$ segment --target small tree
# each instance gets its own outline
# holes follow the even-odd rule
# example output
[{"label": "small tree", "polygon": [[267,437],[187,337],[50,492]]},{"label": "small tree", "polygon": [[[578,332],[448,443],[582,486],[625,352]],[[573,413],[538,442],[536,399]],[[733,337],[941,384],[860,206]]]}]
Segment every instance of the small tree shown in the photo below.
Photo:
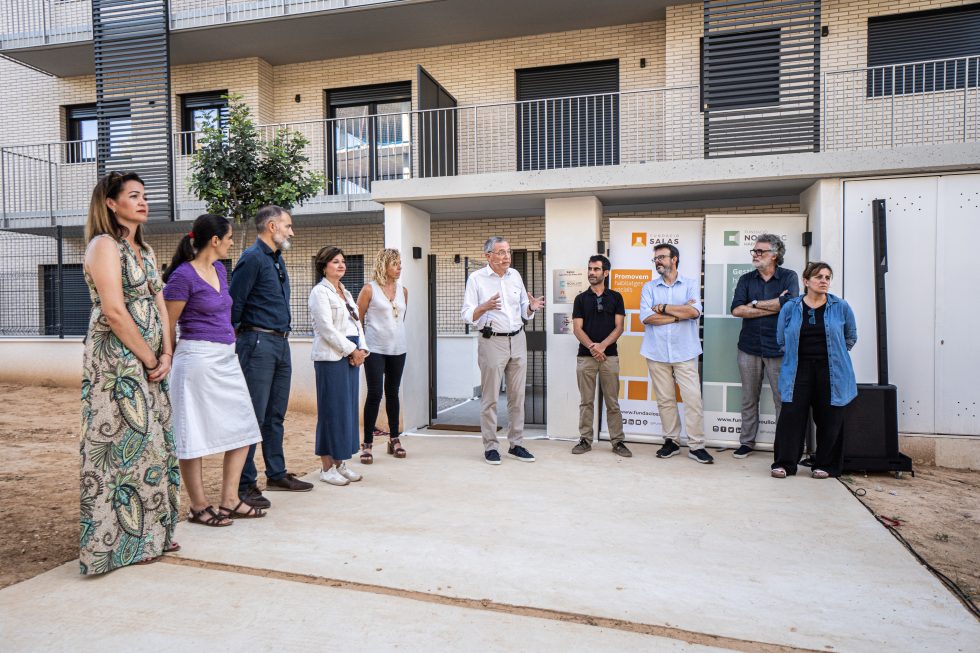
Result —
[{"label": "small tree", "polygon": [[239,95],[228,95],[229,108],[227,126],[223,127],[212,120],[203,127],[191,168],[190,189],[201,200],[206,202],[207,211],[232,218],[239,224],[253,216],[260,207],[267,204],[276,204],[288,209],[317,194],[326,184],[324,175],[306,169],[309,159],[302,151],[309,142],[301,133],[279,128],[268,142],[262,139],[252,119],[250,110]]}]

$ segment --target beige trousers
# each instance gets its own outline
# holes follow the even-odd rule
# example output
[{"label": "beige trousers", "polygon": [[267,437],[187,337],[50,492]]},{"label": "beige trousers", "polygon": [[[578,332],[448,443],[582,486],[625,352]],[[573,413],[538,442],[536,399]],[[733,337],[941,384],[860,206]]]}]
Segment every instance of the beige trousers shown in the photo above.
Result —
[{"label": "beige trousers", "polygon": [[647,364],[661,419],[664,437],[673,439],[679,443],[680,430],[681,426],[675,393],[675,382],[679,389],[685,410],[685,423],[689,449],[695,450],[704,448],[702,399],[697,357],[690,360],[676,363],[663,363],[647,359]]},{"label": "beige trousers", "polygon": [[497,450],[499,445],[496,433],[497,427],[497,406],[502,377],[505,380],[509,423],[508,440],[511,447],[523,445],[525,391],[526,383],[527,353],[525,333],[522,329],[517,335],[509,337],[503,336],[493,336],[489,338],[480,338],[478,346],[478,364],[481,376],[481,430],[485,451]]},{"label": "beige trousers", "polygon": [[612,356],[601,362],[590,356],[577,356],[576,374],[580,393],[580,438],[592,442],[594,435],[594,410],[596,395],[596,382],[598,378],[603,400],[606,407],[607,424],[612,444],[625,441],[619,404],[619,356]]}]

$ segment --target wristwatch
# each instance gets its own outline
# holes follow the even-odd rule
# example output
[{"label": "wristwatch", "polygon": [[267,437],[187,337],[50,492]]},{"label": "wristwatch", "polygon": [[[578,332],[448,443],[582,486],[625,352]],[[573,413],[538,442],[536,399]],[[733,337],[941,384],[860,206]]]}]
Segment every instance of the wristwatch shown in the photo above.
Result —
[{"label": "wristwatch", "polygon": [[751,306],[754,308],[757,308],[758,300],[752,300],[751,302]]}]

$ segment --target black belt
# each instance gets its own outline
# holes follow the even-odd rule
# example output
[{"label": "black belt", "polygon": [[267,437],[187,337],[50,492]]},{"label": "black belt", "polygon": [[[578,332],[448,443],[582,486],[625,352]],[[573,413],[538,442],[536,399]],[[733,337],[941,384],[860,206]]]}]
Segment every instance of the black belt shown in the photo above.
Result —
[{"label": "black belt", "polygon": [[244,326],[239,330],[244,332],[247,331],[251,331],[265,333],[275,335],[282,338],[289,338],[289,332],[282,332],[270,329],[263,328],[255,326]]},{"label": "black belt", "polygon": [[491,336],[511,337],[516,335],[520,333],[523,327],[509,333],[503,333],[491,332]]}]

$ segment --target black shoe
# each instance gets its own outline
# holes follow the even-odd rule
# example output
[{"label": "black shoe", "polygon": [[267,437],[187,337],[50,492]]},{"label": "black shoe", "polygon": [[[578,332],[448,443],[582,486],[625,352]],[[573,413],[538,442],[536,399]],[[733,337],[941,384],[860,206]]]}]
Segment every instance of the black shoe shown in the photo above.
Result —
[{"label": "black shoe", "polygon": [[740,445],[733,453],[733,457],[737,459],[743,459],[747,457],[754,452],[753,448],[746,445]]},{"label": "black shoe", "polygon": [[627,447],[624,442],[619,442],[612,446],[612,451],[616,454],[623,457],[632,457],[632,453]]},{"label": "black shoe", "polygon": [[712,456],[704,449],[691,450],[689,449],[688,457],[699,463],[706,464],[712,464],[714,461]]},{"label": "black shoe", "polygon": [[278,479],[267,479],[266,486],[266,491],[281,491],[304,492],[313,490],[313,484],[308,482],[302,481],[296,478],[295,474],[289,473]]},{"label": "black shoe", "polygon": [[679,453],[680,447],[674,440],[667,438],[661,448],[656,452],[656,457],[661,458],[668,458]]},{"label": "black shoe", "polygon": [[242,501],[251,507],[265,510],[271,508],[271,502],[263,496],[257,485],[253,484],[243,491],[239,490],[239,496]]},{"label": "black shoe", "polygon": [[573,447],[572,452],[574,454],[582,454],[591,451],[592,447],[591,442],[583,438],[578,444]]},{"label": "black shoe", "polygon": [[508,456],[524,462],[534,462],[535,458],[531,453],[522,446],[513,446],[508,451]]},{"label": "black shoe", "polygon": [[492,465],[501,465],[501,459],[498,450],[486,450],[485,453],[485,462]]}]

